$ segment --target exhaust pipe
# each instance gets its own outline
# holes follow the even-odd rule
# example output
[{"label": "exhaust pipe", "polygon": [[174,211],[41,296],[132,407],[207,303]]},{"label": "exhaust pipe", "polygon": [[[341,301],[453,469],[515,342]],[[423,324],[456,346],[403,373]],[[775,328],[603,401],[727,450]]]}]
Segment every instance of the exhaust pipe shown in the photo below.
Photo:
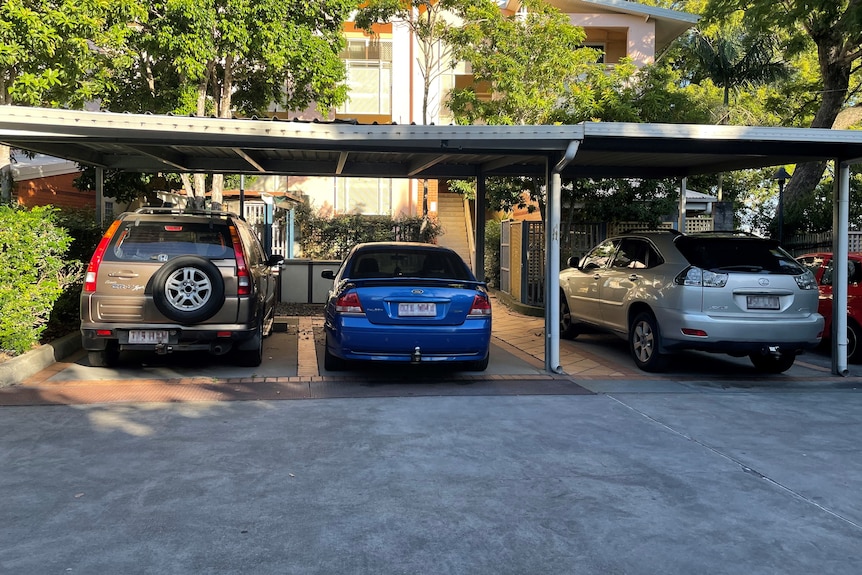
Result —
[{"label": "exhaust pipe", "polygon": [[231,342],[215,342],[211,345],[210,354],[218,356],[223,355],[227,353],[231,350],[232,346]]}]

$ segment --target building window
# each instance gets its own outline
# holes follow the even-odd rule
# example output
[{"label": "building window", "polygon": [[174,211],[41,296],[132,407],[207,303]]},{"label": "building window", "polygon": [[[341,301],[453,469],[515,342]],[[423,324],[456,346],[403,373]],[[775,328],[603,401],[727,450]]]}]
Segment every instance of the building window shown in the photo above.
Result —
[{"label": "building window", "polygon": [[392,42],[386,40],[354,39],[348,41],[346,49],[342,52],[341,57],[345,61],[349,90],[348,101],[337,109],[338,114],[391,114],[392,70]]},{"label": "building window", "polygon": [[600,53],[596,61],[597,64],[605,64],[606,45],[602,43],[588,43],[583,45],[583,47],[588,48],[594,49],[600,51]]},{"label": "building window", "polygon": [[353,213],[367,215],[391,215],[392,205],[392,183],[391,179],[366,178],[336,178],[336,199],[335,204],[337,213]]}]

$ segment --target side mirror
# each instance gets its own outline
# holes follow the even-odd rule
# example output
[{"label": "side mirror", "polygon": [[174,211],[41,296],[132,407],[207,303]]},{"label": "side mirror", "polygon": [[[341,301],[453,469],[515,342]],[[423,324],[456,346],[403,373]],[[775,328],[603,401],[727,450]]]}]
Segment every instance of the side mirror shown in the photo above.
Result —
[{"label": "side mirror", "polygon": [[281,265],[285,258],[281,255],[275,254],[270,256],[268,260],[268,266],[273,267]]},{"label": "side mirror", "polygon": [[572,256],[567,259],[567,263],[568,267],[573,268],[577,268],[579,265],[579,260],[576,256]]},{"label": "side mirror", "polygon": [[334,280],[335,276],[335,272],[331,270],[323,270],[321,273],[321,277],[324,279]]}]

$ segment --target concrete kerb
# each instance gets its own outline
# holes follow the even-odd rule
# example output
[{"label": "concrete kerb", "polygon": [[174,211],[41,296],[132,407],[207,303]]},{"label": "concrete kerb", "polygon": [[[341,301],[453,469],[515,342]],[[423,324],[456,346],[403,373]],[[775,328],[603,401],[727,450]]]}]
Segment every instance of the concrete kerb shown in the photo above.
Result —
[{"label": "concrete kerb", "polygon": [[81,332],[73,332],[0,364],[0,388],[18,384],[22,381],[81,349]]}]

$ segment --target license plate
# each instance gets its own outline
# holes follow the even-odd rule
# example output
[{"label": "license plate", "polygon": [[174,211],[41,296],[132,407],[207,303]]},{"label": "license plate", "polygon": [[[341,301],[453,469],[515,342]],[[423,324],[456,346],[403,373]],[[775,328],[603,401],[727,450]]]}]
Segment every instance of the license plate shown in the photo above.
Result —
[{"label": "license plate", "polygon": [[169,343],[169,332],[166,330],[130,330],[129,335],[129,344],[150,344]]},{"label": "license plate", "polygon": [[398,315],[401,317],[432,317],[436,316],[436,303],[399,303],[398,310]]},{"label": "license plate", "polygon": [[768,310],[780,310],[780,304],[778,296],[747,296],[747,309]]}]

